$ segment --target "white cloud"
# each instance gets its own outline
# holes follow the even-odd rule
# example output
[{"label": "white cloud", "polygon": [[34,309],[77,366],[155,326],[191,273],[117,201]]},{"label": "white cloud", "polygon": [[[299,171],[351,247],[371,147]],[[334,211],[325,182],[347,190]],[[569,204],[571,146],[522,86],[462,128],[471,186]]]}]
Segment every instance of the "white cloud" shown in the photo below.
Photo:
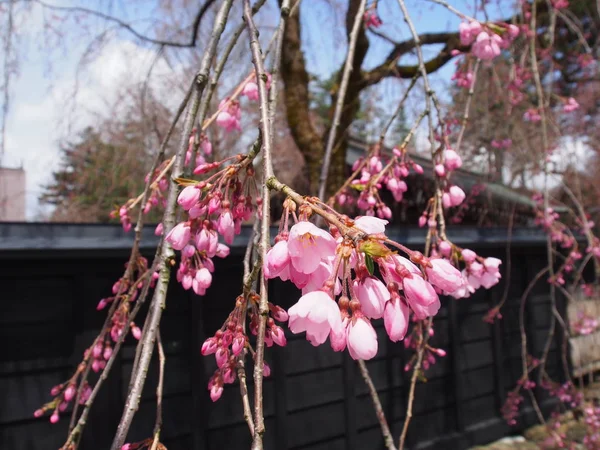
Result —
[{"label": "white cloud", "polygon": [[[123,93],[123,87],[144,81],[155,55],[154,51],[139,47],[128,41],[115,41],[103,48],[95,60],[90,63],[77,77],[77,60],[65,61],[62,66],[62,73],[57,76],[50,89],[46,89],[38,96],[28,95],[32,86],[49,85],[41,73],[33,74],[29,72],[15,84],[12,107],[8,116],[5,152],[2,164],[11,167],[23,165],[26,171],[27,219],[34,220],[42,211],[38,199],[44,185],[50,181],[52,172],[58,167],[60,159],[58,143],[61,138],[74,136],[76,132],[86,126],[93,124],[97,117],[112,113],[111,106],[118,102]],[[155,68],[151,86],[167,100],[172,101],[161,87],[159,77],[172,71],[165,63],[159,60]]]}]

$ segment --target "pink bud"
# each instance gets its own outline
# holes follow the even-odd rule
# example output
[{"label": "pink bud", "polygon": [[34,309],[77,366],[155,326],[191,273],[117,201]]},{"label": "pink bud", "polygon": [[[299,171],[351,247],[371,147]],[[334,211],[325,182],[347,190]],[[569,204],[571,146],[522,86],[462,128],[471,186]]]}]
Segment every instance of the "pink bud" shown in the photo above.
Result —
[{"label": "pink bud", "polygon": [[453,206],[457,206],[461,204],[464,200],[466,196],[463,190],[459,187],[455,185],[449,188],[449,194],[452,205]]},{"label": "pink bud", "polygon": [[438,249],[441,255],[448,257],[451,254],[452,250],[452,245],[447,241],[441,241],[438,245]]},{"label": "pink bud", "polygon": [[239,356],[243,349],[246,341],[245,336],[241,334],[239,334],[234,337],[232,345],[232,352],[234,356]]},{"label": "pink bud", "polygon": [[59,416],[58,411],[55,410],[51,416],[50,418],[50,422],[53,424],[56,424],[59,420]]},{"label": "pink bud", "polygon": [[424,227],[427,223],[427,217],[424,215],[423,215],[419,217],[418,224],[420,228]]},{"label": "pink bud", "polygon": [[360,317],[353,323],[351,321],[347,329],[347,340],[348,350],[351,357],[356,360],[360,359],[365,360],[371,359],[377,354],[378,348],[377,335],[369,320],[364,317]]},{"label": "pink bud", "polygon": [[210,397],[213,402],[216,402],[221,396],[223,392],[223,387],[222,385],[218,385],[214,384],[210,390]]},{"label": "pink bud", "polygon": [[136,340],[139,340],[141,337],[141,330],[139,327],[135,326],[134,325],[131,329],[131,332],[133,336]]},{"label": "pink bud", "polygon": [[182,251],[182,255],[188,258],[189,258],[193,257],[196,252],[196,248],[193,245],[189,244],[185,246]]},{"label": "pink bud", "polygon": [[99,311],[105,308],[107,304],[107,300],[105,299],[101,299],[96,308]]},{"label": "pink bud", "polygon": [[131,444],[128,443],[124,444],[121,448],[121,450],[130,450],[131,448]]},{"label": "pink bud", "polygon": [[414,171],[418,174],[423,174],[424,171],[422,166],[418,164],[414,163],[413,166]]},{"label": "pink bud", "polygon": [[103,353],[103,357],[105,360],[109,360],[112,354],[113,350],[110,346],[106,346]]},{"label": "pink bud", "polygon": [[212,337],[209,337],[203,344],[201,350],[202,355],[206,356],[215,353],[217,350],[217,342],[216,338]]},{"label": "pink bud", "polygon": [[34,417],[38,418],[43,416],[44,412],[44,410],[42,409],[37,409],[34,413]]},{"label": "pink bud", "polygon": [[201,194],[200,190],[193,186],[186,186],[181,192],[178,197],[177,202],[184,210],[188,210],[194,206],[199,199]]},{"label": "pink bud", "polygon": [[430,260],[431,267],[426,267],[426,272],[430,282],[435,286],[448,293],[454,292],[463,286],[464,281],[461,273],[453,266],[452,266],[448,260],[440,258]]},{"label": "pink bud", "polygon": [[384,314],[384,325],[389,337],[392,342],[398,342],[404,338],[408,329],[409,319],[409,309],[407,304],[400,298],[396,298],[386,303]]},{"label": "pink bud", "polygon": [[211,285],[212,281],[212,276],[208,269],[204,267],[202,268],[196,272],[195,279],[198,283],[198,286],[203,289],[207,289]]},{"label": "pink bud", "polygon": [[286,322],[288,319],[288,315],[286,311],[282,308],[274,304],[271,308],[271,313],[273,318],[277,321],[282,322]]},{"label": "pink bud", "polygon": [[92,351],[92,356],[97,359],[102,355],[103,348],[104,346],[102,342],[99,342],[95,344]]},{"label": "pink bud", "polygon": [[218,243],[217,246],[215,255],[220,258],[224,258],[228,256],[230,253],[230,248],[224,244]]},{"label": "pink bud", "polygon": [[163,225],[161,221],[156,227],[154,233],[157,236],[159,236],[163,234]]},{"label": "pink bud", "polygon": [[221,347],[216,351],[215,357],[217,364],[218,367],[221,368],[226,364],[229,358],[229,350],[225,348]]},{"label": "pink bud", "polygon": [[64,399],[68,402],[72,400],[74,397],[76,393],[76,389],[74,385],[70,384],[65,390],[63,394]]},{"label": "pink bud", "polygon": [[477,256],[475,252],[469,249],[463,249],[462,252],[462,256],[464,261],[469,264],[475,261]]},{"label": "pink bud", "polygon": [[168,241],[175,250],[181,250],[189,243],[191,233],[189,225],[184,222],[181,222],[176,225],[168,234],[165,239]]},{"label": "pink bud", "polygon": [[278,345],[284,347],[287,343],[287,341],[284,333],[282,328],[276,325],[271,328],[271,335],[274,343]]},{"label": "pink bud", "polygon": [[264,361],[263,369],[263,373],[264,377],[269,377],[271,373],[271,369],[269,365],[265,362]]},{"label": "pink bud", "polygon": [[438,177],[444,177],[446,173],[446,169],[445,169],[444,165],[440,164],[436,164],[434,168],[435,172]]}]

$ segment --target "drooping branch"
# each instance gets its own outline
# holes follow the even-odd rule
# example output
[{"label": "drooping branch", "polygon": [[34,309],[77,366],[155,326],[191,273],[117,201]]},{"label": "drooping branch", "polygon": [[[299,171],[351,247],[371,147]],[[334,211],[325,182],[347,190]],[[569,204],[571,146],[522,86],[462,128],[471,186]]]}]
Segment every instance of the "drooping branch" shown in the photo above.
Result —
[{"label": "drooping branch", "polygon": [[[149,311],[150,320],[140,343],[143,347],[138,369],[134,375],[135,380],[127,398],[123,414],[111,447],[112,450],[119,450],[124,443],[140,400],[141,394],[145,381],[166,300],[166,295],[171,273],[170,261],[174,255],[173,249],[167,241],[163,240],[160,256],[160,274]],[[217,45],[224,30],[227,19],[233,0],[226,0],[222,4],[216,17],[210,39],[199,70],[195,78],[195,84],[190,105],[188,109],[172,174],[174,180],[182,174],[188,142],[197,115],[202,94],[207,83],[211,64],[216,53]],[[163,222],[163,227],[165,235],[175,226],[176,213],[176,202],[178,195],[177,184],[173,181],[168,193]]]},{"label": "drooping branch", "polygon": [[[260,253],[262,261],[266,261],[270,240],[270,192],[266,185],[266,180],[273,176],[272,155],[272,137],[269,105],[266,82],[267,78],[264,68],[262,52],[258,38],[258,30],[253,20],[250,0],[244,0],[244,19],[246,23],[250,40],[250,48],[257,79],[260,107],[260,131],[262,138],[263,182],[262,199],[262,209],[260,243]],[[254,432],[252,444],[252,450],[262,450],[263,446],[262,438],[265,430],[263,408],[263,381],[265,338],[267,319],[269,311],[268,302],[268,291],[264,274],[260,279],[260,299],[258,308],[259,320],[257,334],[254,373]]]}]

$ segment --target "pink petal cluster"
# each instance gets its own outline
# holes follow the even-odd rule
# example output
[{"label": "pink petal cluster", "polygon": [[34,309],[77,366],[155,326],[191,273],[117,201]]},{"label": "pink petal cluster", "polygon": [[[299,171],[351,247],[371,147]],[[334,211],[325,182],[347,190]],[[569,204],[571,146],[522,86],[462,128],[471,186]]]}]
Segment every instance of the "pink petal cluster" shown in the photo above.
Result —
[{"label": "pink petal cluster", "polygon": [[[377,155],[372,155],[368,159],[360,158],[352,166],[353,171],[360,169],[358,178],[352,180],[351,187],[339,194],[336,199],[340,205],[351,205],[354,200],[351,193],[359,191],[355,204],[369,216],[376,216],[382,219],[390,219],[393,211],[380,199],[379,192],[383,187],[390,191],[395,201],[400,202],[408,188],[405,179],[409,174],[411,168],[417,173],[423,173],[423,168],[419,165],[408,159],[407,154],[394,147],[393,152],[394,161],[390,164],[388,158]],[[382,173],[385,166],[387,171]]]},{"label": "pink petal cluster", "polygon": [[573,97],[569,97],[567,101],[563,107],[563,111],[567,113],[572,112],[578,109],[580,105],[578,103]]},{"label": "pink petal cluster", "polygon": [[238,102],[232,101],[227,97],[220,102],[219,107],[220,112],[218,114],[216,120],[217,125],[223,128],[228,132],[235,131],[241,131],[241,110]]},{"label": "pink petal cluster", "polygon": [[376,11],[372,9],[370,9],[364,13],[364,15],[363,19],[365,28],[371,28],[369,27],[377,28],[381,26],[382,22],[378,15]]},{"label": "pink petal cluster", "polygon": [[[249,100],[258,101],[259,99],[259,93],[257,81],[256,76],[255,78],[247,82],[242,91],[241,95],[246,96]],[[267,75],[267,79],[266,83],[267,91],[270,87],[272,78],[268,72]]]},{"label": "pink petal cluster", "polygon": [[442,196],[443,205],[445,209],[452,207],[458,206],[464,202],[466,195],[462,189],[455,185],[449,188],[448,192],[445,192]]},{"label": "pink petal cluster", "polygon": [[492,32],[481,31],[477,36],[472,46],[472,51],[473,55],[483,60],[491,60],[500,55],[503,44],[502,38],[498,35]]}]

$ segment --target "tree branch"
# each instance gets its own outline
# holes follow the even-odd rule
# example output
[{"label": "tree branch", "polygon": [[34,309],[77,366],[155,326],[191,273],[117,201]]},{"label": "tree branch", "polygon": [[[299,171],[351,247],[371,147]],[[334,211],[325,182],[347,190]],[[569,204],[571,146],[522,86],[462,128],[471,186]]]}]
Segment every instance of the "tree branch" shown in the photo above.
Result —
[{"label": "tree branch", "polygon": [[68,13],[83,13],[95,16],[107,21],[112,22],[129,32],[137,38],[143,41],[163,46],[182,48],[192,48],[196,46],[201,21],[205,14],[216,0],[207,0],[200,8],[197,13],[191,26],[192,32],[189,42],[180,42],[157,39],[146,36],[140,33],[129,24],[116,17],[103,13],[99,11],[83,7],[75,6],[65,6],[53,5],[40,0],[29,0],[40,5],[45,8],[57,11],[64,11]]},{"label": "tree branch", "polygon": [[[353,71],[355,51],[359,32],[361,28],[366,4],[366,0],[361,0],[355,14],[352,27],[349,37],[347,56],[345,62],[339,91],[337,93],[337,98],[334,111],[332,124],[329,133],[319,181],[319,187],[318,196],[324,200],[332,153],[337,134],[337,130],[339,126],[351,72]],[[359,64],[363,61],[361,57]],[[350,6],[348,13],[350,15]]]},{"label": "tree branch", "polygon": [[[126,438],[132,421],[138,406],[153,351],[154,344],[165,304],[168,285],[170,279],[171,269],[169,262],[175,254],[167,241],[163,240],[160,257],[160,276],[156,286],[149,313],[151,318],[140,343],[144,348],[140,357],[139,365],[132,388],[128,394],[123,414],[111,447],[112,450],[120,450]],[[225,25],[233,0],[225,0],[216,16],[211,36],[198,73],[195,77],[195,87],[185,121],[172,175],[173,180],[183,173],[184,161],[190,135],[195,121],[203,91],[208,81],[209,70],[215,54],[218,42],[225,28]],[[172,181],[168,194],[163,223],[163,227],[165,235],[174,227],[176,216],[176,202],[179,190],[176,183]]]}]

